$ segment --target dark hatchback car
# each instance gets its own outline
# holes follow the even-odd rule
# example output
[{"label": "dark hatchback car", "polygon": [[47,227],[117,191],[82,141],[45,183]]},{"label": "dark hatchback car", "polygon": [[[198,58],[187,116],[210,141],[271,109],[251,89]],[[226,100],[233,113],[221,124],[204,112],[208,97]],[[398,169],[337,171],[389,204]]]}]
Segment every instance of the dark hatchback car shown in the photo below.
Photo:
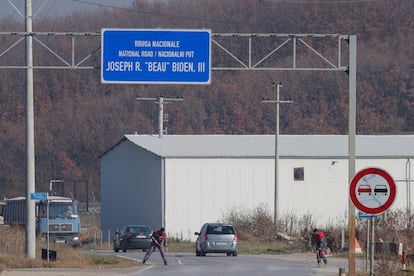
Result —
[{"label": "dark hatchback car", "polygon": [[235,229],[232,224],[216,223],[205,223],[202,227],[200,232],[194,232],[198,237],[195,244],[196,256],[204,256],[208,253],[225,253],[229,256],[237,256],[237,246],[238,248],[237,235]]},{"label": "dark hatchback car", "polygon": [[116,232],[116,237],[114,241],[113,248],[115,252],[119,252],[121,249],[124,253],[129,249],[141,249],[145,251],[150,247],[152,231],[148,226],[144,225],[124,225],[120,230]]}]

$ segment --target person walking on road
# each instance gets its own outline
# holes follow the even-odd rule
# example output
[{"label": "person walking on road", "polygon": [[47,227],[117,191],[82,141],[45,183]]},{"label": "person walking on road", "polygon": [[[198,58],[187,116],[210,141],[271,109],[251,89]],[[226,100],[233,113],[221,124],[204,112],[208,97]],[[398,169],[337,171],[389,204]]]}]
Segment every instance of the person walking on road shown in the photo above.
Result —
[{"label": "person walking on road", "polygon": [[165,229],[163,227],[158,230],[154,231],[151,237],[152,239],[150,246],[147,251],[143,261],[144,265],[147,262],[150,256],[157,247],[160,252],[161,256],[164,262],[164,265],[168,265],[163,251],[163,247],[166,252],[168,252],[167,232],[166,234]]},{"label": "person walking on road", "polygon": [[326,237],[324,233],[318,229],[314,229],[313,231],[316,244],[317,258],[318,266],[320,265],[321,259],[322,259],[326,267],[327,263],[326,253],[327,245],[327,241]]}]

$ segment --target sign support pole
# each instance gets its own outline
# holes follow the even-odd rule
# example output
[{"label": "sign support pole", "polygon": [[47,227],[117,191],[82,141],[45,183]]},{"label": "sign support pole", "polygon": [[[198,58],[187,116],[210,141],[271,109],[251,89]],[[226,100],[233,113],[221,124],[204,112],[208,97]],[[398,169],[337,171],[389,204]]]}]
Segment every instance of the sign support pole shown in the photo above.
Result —
[{"label": "sign support pole", "polygon": [[[26,257],[29,258],[34,259],[36,256],[35,211],[35,202],[29,199],[31,194],[35,192],[35,164],[34,121],[34,107],[33,84],[33,39],[32,35],[27,35],[25,39],[26,43],[25,47],[26,49],[26,120],[25,118],[26,126],[26,173],[26,203],[27,207],[26,226],[26,238],[25,242],[26,246]],[[26,0],[25,5],[25,27],[27,34],[32,32],[32,0]]]},{"label": "sign support pole", "polygon": [[[375,234],[375,218],[390,207],[394,201],[396,196],[396,186],[392,176],[385,171],[379,168],[366,168],[357,173],[350,183],[350,199],[355,206],[357,208],[361,211],[358,216],[361,218],[369,218],[367,236],[367,255],[366,259],[368,263],[368,251],[370,252],[369,256],[370,262],[370,276],[374,276],[374,263],[375,241],[374,232]],[[368,215],[364,215],[362,212],[366,213]]]},{"label": "sign support pole", "polygon": [[50,246],[50,235],[49,230],[50,232],[49,223],[49,209],[50,211],[49,204],[49,199],[47,199],[47,261],[49,262]]},{"label": "sign support pole", "polygon": [[367,232],[366,241],[367,241],[366,245],[365,264],[365,271],[368,271],[368,265],[370,257],[370,240],[371,242],[370,234],[371,224],[371,220],[367,220]]},{"label": "sign support pole", "polygon": [[[350,35],[349,38],[349,107],[348,153],[348,166],[349,182],[350,184],[355,173],[355,154],[356,119],[356,40],[357,42],[356,35]],[[355,261],[355,223],[356,219],[355,212],[355,208],[350,198],[348,201],[348,229],[349,233],[348,238],[348,245],[349,250],[348,261],[348,266],[349,276],[356,276]]]},{"label": "sign support pole", "polygon": [[375,218],[373,217],[370,219],[371,223],[370,227],[371,232],[370,239],[371,237],[370,255],[370,276],[374,276],[374,261],[375,243],[374,233],[375,231]]}]

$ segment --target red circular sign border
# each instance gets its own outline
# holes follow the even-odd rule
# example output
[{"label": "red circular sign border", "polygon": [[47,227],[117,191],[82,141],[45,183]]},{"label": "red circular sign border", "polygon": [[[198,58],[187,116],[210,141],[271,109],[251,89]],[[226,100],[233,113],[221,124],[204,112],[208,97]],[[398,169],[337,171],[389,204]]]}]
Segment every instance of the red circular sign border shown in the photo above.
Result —
[{"label": "red circular sign border", "polygon": [[[351,200],[355,206],[357,208],[361,211],[368,214],[374,215],[382,213],[390,207],[394,201],[396,194],[396,187],[395,183],[393,179],[387,172],[382,169],[378,168],[367,168],[358,172],[353,178],[350,185],[350,196]],[[383,177],[387,182],[390,188],[390,195],[387,201],[382,205],[376,208],[370,208],[363,205],[359,202],[356,196],[356,186],[360,179],[369,174],[377,174]]]}]

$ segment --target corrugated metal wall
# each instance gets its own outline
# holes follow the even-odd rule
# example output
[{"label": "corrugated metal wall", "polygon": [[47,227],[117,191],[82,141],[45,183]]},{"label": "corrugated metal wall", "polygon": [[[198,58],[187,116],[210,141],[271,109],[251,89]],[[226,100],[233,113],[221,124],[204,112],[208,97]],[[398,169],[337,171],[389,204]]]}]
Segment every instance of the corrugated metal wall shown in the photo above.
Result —
[{"label": "corrugated metal wall", "polygon": [[223,219],[228,212],[237,209],[247,209],[256,207],[261,203],[267,204],[270,209],[273,205],[273,178],[273,162],[265,159],[250,159],[168,159],[166,163],[166,203],[167,207],[166,216],[166,222],[170,235],[187,240],[194,240],[194,231],[199,231],[204,222],[215,222]]},{"label": "corrugated metal wall", "polygon": [[112,238],[117,228],[121,228],[124,224],[144,224],[150,226],[152,229],[159,228],[162,223],[161,175],[160,171],[161,165],[161,159],[149,152],[127,141],[125,141],[116,147],[107,154],[101,158],[101,174],[100,178],[101,188],[101,228],[103,232],[103,239],[108,240],[108,231],[110,231]]}]

